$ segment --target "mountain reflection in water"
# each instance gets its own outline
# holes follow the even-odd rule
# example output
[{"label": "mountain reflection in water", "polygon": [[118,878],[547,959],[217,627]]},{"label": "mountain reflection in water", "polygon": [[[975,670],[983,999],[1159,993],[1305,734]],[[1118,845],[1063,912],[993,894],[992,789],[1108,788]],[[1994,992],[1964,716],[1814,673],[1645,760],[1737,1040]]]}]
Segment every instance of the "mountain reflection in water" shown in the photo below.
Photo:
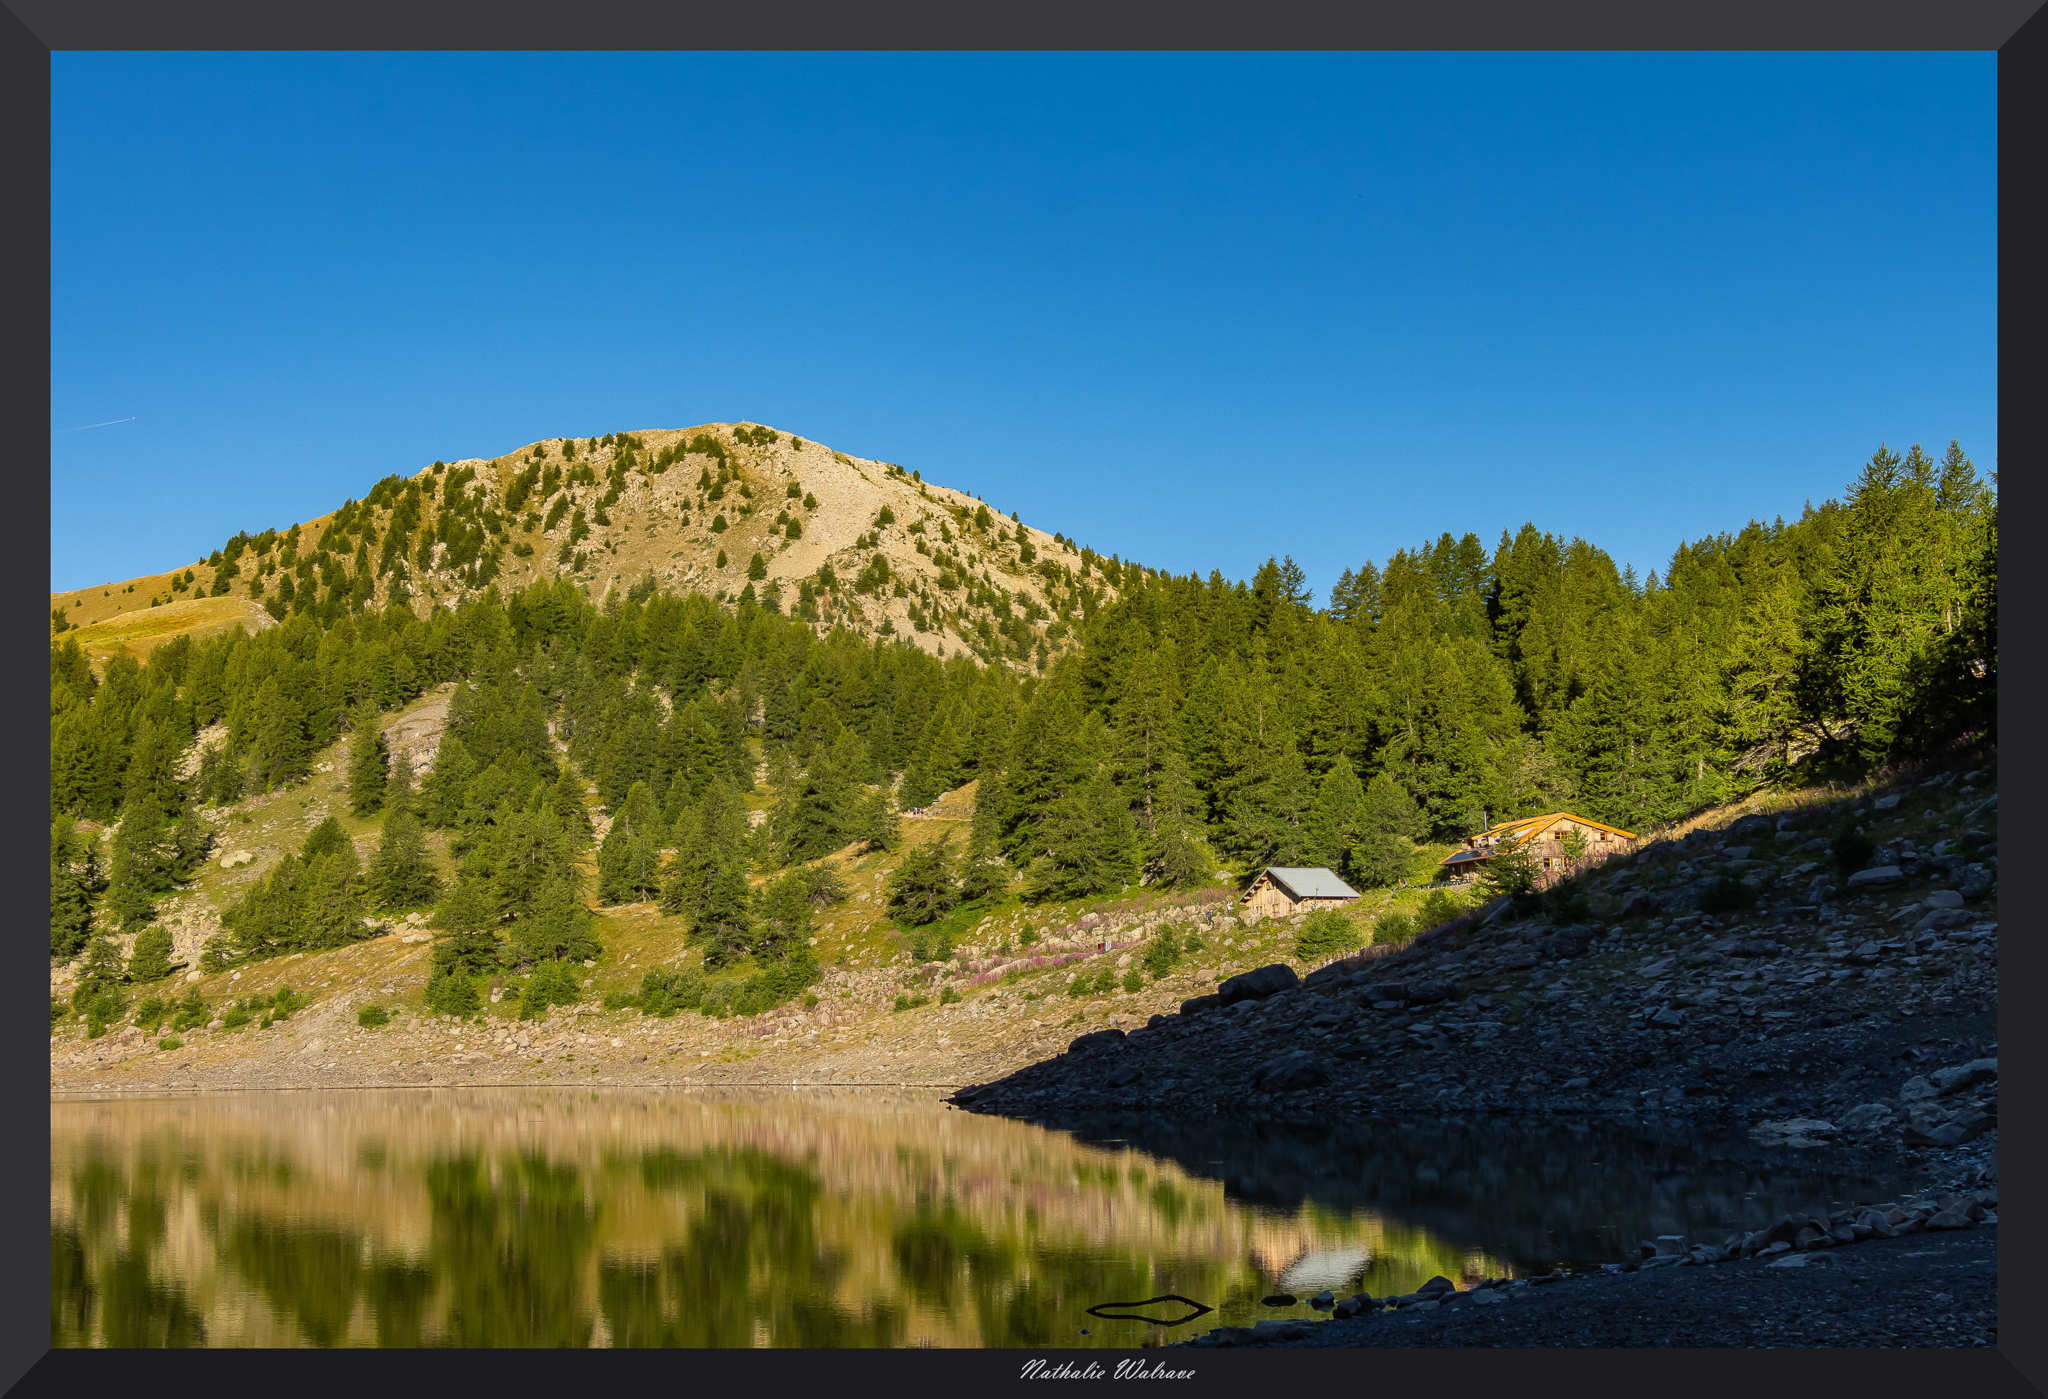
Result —
[{"label": "mountain reflection in water", "polygon": [[[1461,1280],[1549,1266],[1559,1238],[1584,1248],[1582,1221],[1707,1191],[1581,1169],[1627,1152],[1563,1142],[1551,1155],[1564,1169],[1527,1169],[1532,1145],[1392,1127],[1331,1141],[1275,1129],[1096,1121],[1064,1131],[948,1110],[929,1092],[446,1090],[53,1103],[51,1121],[51,1342],[59,1346],[1138,1346],[1180,1338],[1173,1328],[1086,1316],[1099,1303],[1179,1293],[1216,1308],[1201,1328],[1278,1314],[1257,1302],[1283,1283],[1406,1292],[1439,1272]],[[1849,1178],[1807,1171],[1776,1203],[1824,1202]],[[1725,1162],[1703,1168],[1717,1185],[1741,1176]]]}]

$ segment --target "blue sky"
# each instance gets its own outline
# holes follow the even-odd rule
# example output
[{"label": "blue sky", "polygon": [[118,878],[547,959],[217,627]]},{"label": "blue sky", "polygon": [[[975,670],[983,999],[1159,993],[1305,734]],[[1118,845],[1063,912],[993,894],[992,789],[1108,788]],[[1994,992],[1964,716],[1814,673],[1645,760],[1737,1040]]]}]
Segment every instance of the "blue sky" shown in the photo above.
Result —
[{"label": "blue sky", "polygon": [[747,419],[919,470],[1039,525],[1157,568],[1247,577],[1267,555],[1293,554],[1322,596],[1339,571],[1450,530],[1493,540],[1523,522],[1592,541],[1646,573],[1680,542],[1837,495],[1878,444],[1961,442],[1982,469],[1995,469],[1995,55],[53,55],[52,589],[69,589],[189,564],[233,534],[321,514],[388,474],[558,436]]}]

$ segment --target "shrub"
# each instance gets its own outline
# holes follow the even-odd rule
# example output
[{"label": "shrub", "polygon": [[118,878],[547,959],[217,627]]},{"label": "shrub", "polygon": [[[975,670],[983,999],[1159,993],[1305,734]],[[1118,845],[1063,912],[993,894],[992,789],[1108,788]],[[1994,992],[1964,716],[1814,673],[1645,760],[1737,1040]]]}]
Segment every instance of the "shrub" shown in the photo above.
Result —
[{"label": "shrub", "polygon": [[543,1019],[550,1005],[572,1005],[580,999],[582,987],[574,964],[562,961],[543,962],[528,979],[520,994],[520,1019]]},{"label": "shrub", "polygon": [[174,1031],[183,1032],[205,1025],[212,1018],[209,1007],[195,986],[176,1004],[171,1023]]},{"label": "shrub", "polygon": [[1148,943],[1141,959],[1141,964],[1155,981],[1165,979],[1191,948],[1183,939],[1183,931],[1177,924],[1167,924],[1159,929]]},{"label": "shrub", "polygon": [[1374,925],[1373,942],[1377,945],[1398,945],[1411,941],[1416,932],[1414,920],[1408,915],[1399,911],[1392,911],[1380,916]]},{"label": "shrub", "polygon": [[476,1014],[481,1007],[481,999],[474,981],[470,976],[455,972],[439,972],[429,978],[426,991],[426,1003],[431,1013],[465,1017]]},{"label": "shrub", "polygon": [[803,532],[801,522],[795,519],[789,519],[783,528],[786,538],[793,541],[801,538]]},{"label": "shrub", "polygon": [[67,1001],[53,995],[50,1004],[50,1022],[53,1026],[68,1017],[71,1012],[71,1008]]},{"label": "shrub", "polygon": [[273,1018],[279,1020],[289,1018],[295,1011],[304,1007],[307,1003],[306,999],[298,994],[287,984],[282,984],[270,999],[270,1012]]},{"label": "shrub", "polygon": [[803,489],[797,482],[791,482],[786,489],[786,498],[793,499],[799,499],[803,494]]},{"label": "shrub", "polygon": [[815,510],[818,504],[817,500],[813,494],[806,492],[802,498],[802,502],[806,510]]},{"label": "shrub", "polygon": [[728,566],[728,557],[725,550],[721,549],[716,553],[715,566],[722,569]]},{"label": "shrub", "polygon": [[1459,916],[1464,910],[1460,901],[1448,891],[1439,889],[1430,893],[1419,908],[1416,920],[1417,931],[1425,931],[1449,922]]},{"label": "shrub", "polygon": [[1296,950],[1299,958],[1305,961],[1323,959],[1355,950],[1363,944],[1363,932],[1352,918],[1340,910],[1327,908],[1313,911],[1306,918],[1297,938]]},{"label": "shrub", "polygon": [[171,1051],[182,1047],[184,1041],[176,1036],[167,1036],[158,1040],[158,1048],[163,1051]]},{"label": "shrub", "polygon": [[885,505],[880,510],[875,518],[875,524],[879,526],[887,526],[895,523],[896,518],[892,509]]},{"label": "shrub", "polygon": [[953,988],[949,986],[942,989],[937,1002],[941,1005],[956,1004],[961,1002],[964,998]]},{"label": "shrub", "polygon": [[729,527],[726,517],[721,513],[716,515],[710,525],[712,533],[724,533]]},{"label": "shrub", "polygon": [[1113,992],[1117,984],[1116,974],[1113,968],[1105,966],[1093,973],[1084,969],[1068,984],[1067,993],[1072,998],[1078,999],[1093,995]]},{"label": "shrub", "polygon": [[252,1017],[249,1009],[242,1005],[236,1004],[229,1007],[222,1017],[223,1029],[236,1029],[248,1025]]},{"label": "shrub", "polygon": [[1143,974],[1139,967],[1133,966],[1126,974],[1121,982],[1123,989],[1127,992],[1134,993],[1143,989],[1144,983]]},{"label": "shrub", "polygon": [[357,1018],[358,1025],[367,1028],[380,1028],[390,1023],[391,1015],[382,1005],[370,1004],[360,1008]]},{"label": "shrub", "polygon": [[929,1004],[929,999],[923,996],[913,996],[906,993],[900,993],[896,998],[892,1008],[892,1013],[897,1013],[912,1009]]},{"label": "shrub", "polygon": [[153,1032],[169,1015],[171,1007],[162,997],[153,995],[146,998],[137,1005],[132,1021],[135,1026],[146,1032]]},{"label": "shrub", "polygon": [[747,576],[750,581],[760,581],[765,579],[767,575],[767,566],[763,555],[757,552],[752,555],[748,565]]}]

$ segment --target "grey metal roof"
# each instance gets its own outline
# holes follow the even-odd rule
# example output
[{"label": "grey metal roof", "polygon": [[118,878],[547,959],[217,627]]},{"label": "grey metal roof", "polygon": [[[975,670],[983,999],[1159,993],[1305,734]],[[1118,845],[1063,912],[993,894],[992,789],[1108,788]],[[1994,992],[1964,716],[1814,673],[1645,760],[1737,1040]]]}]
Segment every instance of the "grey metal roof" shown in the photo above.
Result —
[{"label": "grey metal roof", "polygon": [[1327,868],[1304,868],[1270,867],[1265,871],[1297,898],[1358,898],[1358,893]]}]

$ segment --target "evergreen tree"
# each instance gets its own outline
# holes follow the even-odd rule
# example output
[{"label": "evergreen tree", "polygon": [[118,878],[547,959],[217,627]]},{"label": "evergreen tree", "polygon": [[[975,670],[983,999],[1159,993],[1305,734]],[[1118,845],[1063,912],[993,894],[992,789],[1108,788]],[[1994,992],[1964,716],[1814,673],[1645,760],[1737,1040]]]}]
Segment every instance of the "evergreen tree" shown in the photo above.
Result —
[{"label": "evergreen tree", "polygon": [[468,798],[468,788],[478,771],[476,763],[462,741],[454,733],[446,733],[441,739],[432,764],[421,784],[422,817],[429,828],[445,828],[454,825]]},{"label": "evergreen tree", "polygon": [[328,815],[309,832],[299,852],[301,859],[308,862],[346,850],[353,850],[352,842],[337,818]]},{"label": "evergreen tree", "polygon": [[597,958],[601,950],[592,933],[592,916],[578,896],[573,874],[566,870],[552,871],[531,913],[512,924],[506,956],[516,966],[531,967],[545,961],[580,961]]},{"label": "evergreen tree", "polygon": [[170,852],[168,876],[176,885],[188,885],[194,880],[206,863],[214,844],[214,837],[199,817],[196,807],[188,805],[182,812],[169,837]]},{"label": "evergreen tree", "polygon": [[381,720],[375,705],[367,701],[359,706],[352,717],[353,729],[348,764],[348,795],[352,812],[359,816],[374,814],[384,807],[389,779],[389,750],[381,728]]},{"label": "evergreen tree", "polygon": [[1310,832],[1314,864],[1341,871],[1345,857],[1365,830],[1366,792],[1356,773],[1347,762],[1338,762],[1330,768],[1318,785],[1310,819]]},{"label": "evergreen tree", "polygon": [[159,924],[150,926],[137,935],[132,947],[126,972],[128,980],[137,984],[146,984],[167,978],[174,969],[170,959],[173,951],[173,939],[169,930]]},{"label": "evergreen tree", "polygon": [[1036,855],[1026,875],[1031,896],[1038,899],[1072,899],[1115,891],[1137,876],[1136,842],[1127,804],[1106,774],[1100,774],[1078,789],[1053,800],[1035,829],[1031,843]]},{"label": "evergreen tree", "polygon": [[1341,869],[1347,879],[1362,888],[1389,887],[1405,880],[1415,859],[1415,841],[1426,833],[1426,819],[1406,790],[1384,773],[1376,775],[1365,791],[1355,840]]},{"label": "evergreen tree", "polygon": [[114,838],[110,877],[106,898],[106,910],[123,934],[135,931],[155,917],[155,897],[173,888],[171,873],[172,858],[162,809],[152,800],[146,798],[125,808]]},{"label": "evergreen tree", "polygon": [[943,834],[938,841],[918,847],[908,852],[889,879],[887,887],[888,906],[903,921],[916,925],[929,924],[943,917],[960,903],[960,894],[950,856],[950,837]]},{"label": "evergreen tree", "polygon": [[579,849],[592,837],[594,828],[585,797],[583,783],[569,763],[564,761],[550,797],[550,804],[560,828]]},{"label": "evergreen tree", "polygon": [[255,791],[266,791],[306,775],[311,747],[304,710],[285,689],[276,675],[265,680],[254,696],[248,731],[249,780]]},{"label": "evergreen tree", "polygon": [[892,852],[902,845],[902,821],[896,809],[893,793],[887,785],[882,785],[863,795],[859,800],[849,835],[866,850]]},{"label": "evergreen tree", "polygon": [[1187,761],[1176,749],[1169,753],[1156,782],[1151,837],[1145,848],[1146,867],[1159,888],[1186,889],[1207,884],[1215,870],[1215,861],[1205,840],[1201,815],[1203,802],[1188,771]]},{"label": "evergreen tree", "polygon": [[76,832],[71,817],[59,817],[51,826],[51,957],[69,959],[83,949],[95,930],[92,901],[105,885],[100,877],[96,839]]},{"label": "evergreen tree", "polygon": [[405,804],[393,804],[385,817],[378,849],[372,861],[368,877],[370,894],[376,905],[383,909],[409,909],[431,905],[439,893],[439,883],[418,818]]},{"label": "evergreen tree", "polygon": [[419,813],[420,800],[410,758],[405,752],[398,752],[392,758],[383,801],[385,810],[393,812],[403,809],[412,812],[416,817]]},{"label": "evergreen tree", "polygon": [[73,1012],[86,1016],[97,1028],[119,1015],[122,1002],[119,989],[126,973],[118,947],[110,936],[98,935],[89,941],[78,969],[72,997]]}]

